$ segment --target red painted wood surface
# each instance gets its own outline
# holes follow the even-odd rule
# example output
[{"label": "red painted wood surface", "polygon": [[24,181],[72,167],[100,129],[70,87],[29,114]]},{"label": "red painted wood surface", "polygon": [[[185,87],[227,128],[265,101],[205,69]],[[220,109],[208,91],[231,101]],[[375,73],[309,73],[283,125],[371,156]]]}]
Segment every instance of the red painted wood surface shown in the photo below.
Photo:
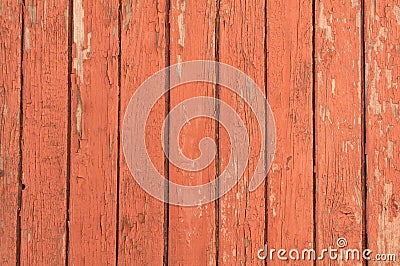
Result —
[{"label": "red painted wood surface", "polygon": [[[312,41],[313,21],[309,14],[313,12],[311,2],[279,1],[267,1],[267,93],[267,97],[275,116],[277,136],[277,150],[268,176],[267,205],[268,214],[267,241],[271,248],[285,248],[289,250],[293,247],[301,249],[314,247],[313,238],[313,144],[313,78]],[[313,262],[303,261],[299,263],[291,262],[296,265],[311,265]]]},{"label": "red painted wood surface", "polygon": [[[131,97],[139,85],[155,72],[164,68],[167,64],[166,59],[168,54],[166,30],[166,20],[168,11],[166,0],[147,2],[126,0],[122,2],[121,25],[121,93],[120,98],[122,115]],[[120,153],[119,213],[118,231],[119,236],[118,249],[118,262],[122,265],[162,265],[166,254],[164,248],[166,238],[164,231],[166,215],[164,213],[164,204],[149,195],[135,182],[128,168],[121,148]],[[165,160],[161,145],[160,133],[166,107],[166,99],[164,96],[154,108],[149,121],[155,121],[148,124],[149,134],[146,139],[147,143],[152,143],[148,150],[149,155],[156,167],[161,173],[165,173],[166,169],[163,164]],[[123,116],[119,117],[122,124]],[[152,249],[152,252],[145,252]]]},{"label": "red painted wood surface", "polygon": [[[367,2],[365,12],[365,44],[366,56],[365,60],[366,74],[366,132],[367,176],[367,224],[368,246],[372,251],[390,254],[400,254],[400,205],[399,154],[400,112],[399,108],[400,94],[399,90],[400,62],[400,3],[396,1],[390,1],[380,2]],[[372,262],[371,265],[378,265],[382,262]]]},{"label": "red painted wood surface", "polygon": [[[316,130],[315,134],[316,160],[316,245],[320,250],[329,246],[337,247],[337,239],[346,237],[349,248],[363,248],[363,153],[362,115],[363,111],[362,54],[362,37],[361,33],[362,5],[361,1],[348,1],[340,3],[322,0],[316,2],[315,9],[315,118]],[[339,264],[333,260],[332,264]]]},{"label": "red painted wood surface", "polygon": [[118,62],[119,48],[119,37],[118,32],[119,22],[119,1],[97,1],[95,5],[90,1],[76,0],[73,3],[73,62],[71,79],[72,83],[71,102],[71,161],[69,209],[69,263],[73,265],[102,265],[115,263],[116,251],[116,224],[118,136],[119,68]]},{"label": "red painted wood surface", "polygon": [[[168,263],[172,265],[216,265],[215,214],[215,207],[214,202],[199,206],[191,207],[169,206],[168,254]],[[216,1],[207,1],[203,0],[195,1],[177,0],[179,1],[171,1],[170,18],[170,64],[178,64],[185,61],[202,59],[215,60],[215,31]],[[179,137],[182,152],[189,158],[196,159],[200,154],[198,146],[200,140],[205,137],[215,140],[215,123],[212,119],[197,118],[187,122]],[[173,182],[190,186],[209,182],[214,179],[216,174],[215,165],[211,163],[205,170],[194,172],[183,171],[170,162],[169,169],[169,179]],[[171,110],[178,104],[186,99],[198,96],[215,96],[215,84],[194,83],[193,84],[183,85],[171,90],[170,95],[170,106]],[[169,127],[173,128],[177,126],[172,119]],[[181,104],[181,112],[185,112],[185,106]],[[179,195],[179,191],[170,191],[170,194],[174,193]],[[178,137],[170,134],[170,139]]]},{"label": "red painted wood surface", "polygon": [[16,1],[3,1],[0,6],[0,56],[2,59],[0,61],[0,110],[1,114],[0,127],[0,199],[3,204],[0,205],[0,265],[15,265],[18,259],[19,254],[17,254],[18,244],[18,238],[17,234],[19,224],[18,220],[19,196],[21,189],[19,182],[20,174],[20,125],[21,121],[20,106],[21,78],[21,59],[22,7],[20,2]]},{"label": "red painted wood surface", "polygon": [[[269,248],[317,248],[317,255],[323,248],[336,247],[338,238],[346,238],[349,248],[369,248],[374,253],[396,254],[400,261],[399,178],[399,126],[400,4],[395,0],[371,1],[245,1],[241,0],[155,1],[125,0],[100,1],[74,0],[17,1],[0,0],[0,200],[0,265],[230,265],[312,265],[311,261],[280,261],[275,254],[274,261],[257,259],[258,252],[266,242]],[[274,113],[277,133],[277,147],[275,157],[265,183],[252,193],[247,190],[259,156],[260,133],[253,113],[240,96],[213,84],[194,83],[180,86],[160,98],[150,114],[146,130],[147,151],[157,171],[178,184],[195,185],[211,181],[227,167],[231,145],[228,134],[233,134],[211,119],[197,118],[186,124],[178,137],[183,153],[193,160],[200,155],[198,145],[202,138],[209,137],[217,143],[218,151],[215,160],[201,172],[185,172],[169,162],[161,144],[162,126],[167,112],[184,100],[198,96],[217,97],[231,106],[242,119],[250,134],[251,152],[246,170],[235,187],[217,201],[194,207],[184,207],[165,204],[145,192],[134,180],[125,160],[121,137],[125,112],[129,101],[138,86],[154,73],[169,65],[196,59],[217,60],[235,67],[244,72],[263,89]],[[361,265],[367,262],[329,260],[327,257],[317,265]],[[175,192],[165,187],[165,197]],[[168,78],[160,86],[167,88]],[[382,263],[370,260],[371,266]],[[221,120],[228,115],[221,111]],[[178,127],[171,121],[170,128]]]},{"label": "red painted wood surface", "polygon": [[[257,259],[257,251],[264,246],[265,238],[265,185],[263,184],[254,191],[249,193],[249,185],[260,156],[261,132],[256,118],[247,103],[237,94],[224,87],[219,87],[219,99],[231,106],[243,121],[248,133],[251,147],[248,164],[243,176],[239,176],[236,172],[231,174],[233,179],[240,179],[236,186],[219,200],[219,239],[218,262],[222,265],[262,265],[264,261]],[[263,4],[258,4],[254,1],[228,1],[222,0],[220,4],[219,17],[219,58],[220,62],[228,64],[237,68],[253,79],[260,89],[265,90],[265,49],[264,45],[265,31],[265,14]],[[227,167],[229,160],[239,160],[236,158],[247,155],[244,150],[230,158],[230,135],[236,141],[244,141],[239,134],[239,129],[233,132],[227,132],[221,124],[220,126],[219,140],[220,144],[220,172],[224,171]],[[220,117],[221,121],[227,121],[229,115],[221,111]],[[250,105],[256,104],[255,98]],[[235,166],[237,170],[240,166]]]},{"label": "red painted wood surface", "polygon": [[22,114],[22,182],[25,188],[22,192],[20,235],[21,265],[60,265],[65,263],[66,255],[66,243],[67,233],[66,229],[67,201],[67,156],[69,152],[67,148],[68,124],[68,52],[68,1],[31,1],[24,3],[23,55],[22,67],[23,71]]}]

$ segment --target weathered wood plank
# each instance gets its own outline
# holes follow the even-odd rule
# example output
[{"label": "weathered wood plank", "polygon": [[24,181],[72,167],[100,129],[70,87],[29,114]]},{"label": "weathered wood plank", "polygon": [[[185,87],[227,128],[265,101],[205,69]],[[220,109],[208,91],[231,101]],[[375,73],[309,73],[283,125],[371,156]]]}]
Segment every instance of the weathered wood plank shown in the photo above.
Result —
[{"label": "weathered wood plank", "polygon": [[[201,206],[191,207],[170,206],[169,221],[169,263],[173,265],[216,265],[215,216],[215,203],[210,203]],[[170,60],[171,64],[198,59],[215,60],[215,29],[216,1],[208,1],[204,0],[194,1],[179,0],[171,1],[170,24]],[[183,128],[179,138],[182,151],[188,158],[195,159],[200,155],[198,146],[201,139],[207,136],[215,140],[215,121],[208,119],[198,118],[191,121]],[[215,178],[215,164],[211,163],[205,170],[194,172],[182,171],[171,163],[169,175],[171,181],[180,184],[191,186],[209,182]],[[181,86],[170,92],[170,106],[171,110],[182,101],[189,98],[199,96],[215,96],[215,86],[211,84],[195,83]],[[179,126],[171,122],[170,128]],[[171,135],[170,139],[178,137]],[[200,103],[198,109],[203,108]],[[169,193],[178,193],[176,190]],[[180,108],[186,108],[182,104]]]},{"label": "weathered wood plank", "polygon": [[67,164],[68,95],[68,1],[48,1],[26,1],[24,8],[24,30],[23,73],[24,77],[23,92],[23,128],[22,181],[26,188],[22,193],[21,228],[21,265],[61,265],[65,264],[66,244],[66,186]]},{"label": "weathered wood plank", "polygon": [[[276,125],[277,145],[275,156],[268,178],[267,190],[268,228],[267,228],[269,248],[284,248],[288,250],[295,248],[301,249],[313,247],[313,107],[312,38],[312,6],[310,1],[295,1],[269,0],[267,4],[267,49],[268,53],[267,62],[267,97],[275,116]],[[308,261],[295,262],[291,260],[289,265],[313,265]],[[272,264],[288,264],[284,261],[279,261],[275,253]]]},{"label": "weathered wood plank", "polygon": [[118,0],[107,0],[94,2],[83,0],[73,0],[73,55],[71,105],[71,158],[69,228],[69,264],[74,265],[115,265],[116,248],[117,157],[118,153],[118,98],[119,92],[118,69],[119,41],[118,26],[118,18],[119,4]]},{"label": "weathered wood plank", "polygon": [[[123,0],[122,4],[121,69],[121,122],[122,126],[125,111],[131,97],[140,84],[153,74],[167,66],[166,57],[168,53],[166,32],[167,4],[166,0],[142,1]],[[164,222],[166,218],[164,214],[164,204],[145,192],[136,182],[129,171],[121,146],[120,158],[121,162],[120,176],[119,211],[119,235],[118,260],[121,265],[162,265],[164,258]],[[162,125],[166,108],[166,98],[162,97],[160,101],[154,106],[147,123],[146,139],[148,155],[160,173],[165,174],[164,161],[164,155],[161,144]],[[166,84],[159,84],[160,87]]]},{"label": "weathered wood plank", "polygon": [[[241,95],[236,94],[224,87],[220,87],[219,97],[224,102],[231,106],[242,120],[248,132],[251,149],[247,167],[243,175],[233,174],[232,178],[240,179],[236,186],[219,200],[219,265],[264,265],[264,261],[257,259],[257,251],[264,246],[265,238],[265,187],[264,183],[254,191],[249,192],[249,185],[256,167],[260,158],[261,130],[254,114]],[[219,47],[219,61],[237,68],[247,74],[260,88],[265,94],[265,46],[265,13],[264,3],[253,1],[231,0],[222,0],[220,4]],[[233,132],[228,132],[220,125],[219,139],[220,145],[220,172],[225,170],[230,159],[235,160],[240,157],[247,157],[244,150],[230,158],[230,146],[229,136],[234,137],[235,141],[242,141],[243,137],[239,136],[240,128]],[[227,114],[221,110],[220,121],[226,121]],[[250,99],[249,104],[255,105],[258,99]]]},{"label": "weathered wood plank", "polygon": [[0,226],[0,265],[15,265],[17,261],[17,229],[18,199],[20,167],[20,116],[21,68],[21,48],[22,6],[20,1],[13,1],[9,0],[0,2],[0,59],[0,100],[0,108],[1,112],[0,129]]},{"label": "weathered wood plank", "polygon": [[[400,113],[399,109],[400,91],[400,2],[391,0],[385,1],[366,1],[365,18],[366,76],[366,137],[367,169],[367,224],[368,246],[373,252],[372,257],[379,253],[396,254],[399,261],[400,247],[400,181],[399,177],[400,165],[399,135],[400,131]],[[370,262],[370,265],[381,265],[383,262]]]},{"label": "weathered wood plank", "polygon": [[[348,248],[362,248],[363,231],[362,160],[363,156],[362,141],[362,82],[361,73],[362,67],[361,12],[362,6],[360,1],[344,1],[336,2],[324,0],[316,1],[315,12],[316,21],[315,30],[315,61],[316,89],[315,94],[316,148],[316,245],[319,251],[330,246],[337,247],[337,238],[347,238]],[[331,264],[338,264],[338,261],[330,261]]]}]

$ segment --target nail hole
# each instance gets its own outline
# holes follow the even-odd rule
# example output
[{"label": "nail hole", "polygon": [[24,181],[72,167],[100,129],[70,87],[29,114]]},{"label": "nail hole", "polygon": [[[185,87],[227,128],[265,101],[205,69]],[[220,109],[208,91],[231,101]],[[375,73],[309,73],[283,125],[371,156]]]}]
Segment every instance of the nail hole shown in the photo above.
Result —
[{"label": "nail hole", "polygon": [[22,190],[25,190],[26,187],[25,184],[22,184]]}]

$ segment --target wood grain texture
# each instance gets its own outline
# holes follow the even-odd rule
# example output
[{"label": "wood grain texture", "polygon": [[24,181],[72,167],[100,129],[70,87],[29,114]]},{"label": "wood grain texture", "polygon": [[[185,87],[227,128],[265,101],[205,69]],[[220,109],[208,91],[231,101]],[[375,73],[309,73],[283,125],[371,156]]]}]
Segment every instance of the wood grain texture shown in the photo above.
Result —
[{"label": "wood grain texture", "polygon": [[[378,253],[400,255],[400,151],[399,147],[400,119],[400,4],[398,0],[320,0],[316,1],[254,0],[99,0],[0,0],[0,265],[312,265],[360,265],[366,262],[331,260],[316,261],[279,261],[276,252],[273,261],[257,259],[257,252],[267,243],[269,248],[302,249],[316,247],[318,256],[323,248],[337,247],[337,238],[346,238],[351,249],[367,247],[372,250],[372,259]],[[205,136],[215,140],[219,149],[215,160],[203,170],[195,172],[182,170],[169,161],[162,148],[162,127],[167,113],[186,99],[201,96],[218,97],[233,108],[244,122],[250,137],[250,157],[244,175],[232,174],[240,182],[218,201],[194,207],[170,206],[152,197],[137,184],[128,168],[123,151],[122,134],[125,111],[134,92],[148,77],[167,66],[197,59],[217,60],[235,67],[244,72],[264,91],[274,113],[277,137],[276,153],[265,183],[251,193],[248,188],[259,158],[260,132],[254,114],[243,98],[224,87],[197,82],[179,86],[156,102],[147,120],[145,136],[148,155],[159,172],[175,183],[192,186],[209,182],[228,167],[231,149],[230,136],[240,144],[239,126],[232,133],[212,119],[196,118],[185,124],[179,136],[180,148],[187,157],[195,159],[200,156],[199,143]],[[230,116],[215,105],[215,111],[221,121]],[[180,194],[165,187],[165,196]],[[171,119],[169,129],[180,127]],[[159,84],[167,89],[169,78]],[[373,259],[368,265],[381,265]],[[195,107],[204,110],[205,103]]]},{"label": "wood grain texture", "polygon": [[119,51],[118,18],[119,4],[117,0],[92,2],[84,0],[74,0],[73,5],[73,72],[71,78],[72,82],[71,143],[71,174],[70,179],[69,264],[74,265],[115,265],[116,249],[116,220],[118,133],[118,97],[119,93],[118,78],[118,57]]},{"label": "wood grain texture", "polygon": [[61,265],[65,264],[66,244],[66,185],[67,163],[68,95],[68,1],[49,1],[26,1],[24,8],[24,29],[23,74],[24,78],[23,91],[23,146],[22,181],[26,188],[22,193],[21,228],[21,265]]},{"label": "wood grain texture", "polygon": [[[268,175],[267,205],[268,215],[267,242],[271,248],[301,249],[313,247],[313,105],[313,98],[312,22],[312,6],[310,1],[294,1],[268,0],[267,5],[267,49],[268,53],[267,66],[267,97],[275,116],[276,125],[277,145],[275,157]],[[297,262],[291,261],[290,265],[312,265],[312,262],[306,261]],[[273,265],[286,264],[286,262],[279,262],[276,256]]]},{"label": "wood grain texture", "polygon": [[[316,24],[315,29],[315,55],[316,64],[315,68],[316,84],[315,98],[316,140],[316,235],[317,248],[321,250],[330,246],[337,247],[336,242],[338,238],[346,238],[348,242],[348,248],[362,248],[363,231],[362,216],[363,201],[362,190],[362,160],[363,156],[362,143],[362,89],[361,68],[362,64],[361,21],[361,1],[344,1],[336,2],[321,0],[316,2],[315,9]],[[336,265],[338,261],[329,261]]]},{"label": "wood grain texture", "polygon": [[[400,247],[400,181],[399,177],[400,165],[399,135],[400,131],[400,111],[399,107],[400,95],[400,44],[400,3],[396,1],[366,1],[365,18],[366,76],[366,137],[367,169],[367,222],[368,248],[373,251],[372,258],[378,253],[396,254],[399,261]],[[370,265],[381,265],[383,262],[370,262]]]},{"label": "wood grain texture", "polygon": [[3,204],[0,205],[0,265],[15,265],[17,261],[17,245],[18,237],[16,233],[19,228],[17,228],[18,200],[20,165],[20,116],[21,68],[21,55],[22,11],[21,1],[0,1],[0,59],[0,100],[0,110],[1,114],[0,127],[0,200]]},{"label": "wood grain texture", "polygon": [[[167,42],[166,30],[167,4],[165,0],[143,1],[137,1],[123,0],[122,4],[121,69],[121,114],[124,114],[131,97],[140,84],[157,71],[166,67],[166,56],[168,52],[166,48]],[[121,265],[162,265],[164,254],[164,219],[164,204],[146,193],[136,182],[130,173],[121,147],[120,189],[119,198],[119,233],[118,260]],[[162,97],[160,101],[154,106],[147,123],[146,137],[147,149],[150,158],[160,173],[165,174],[164,161],[164,155],[161,145],[161,128],[166,108],[166,98]],[[124,117],[120,116],[121,126]],[[164,87],[165,84],[158,84]]]},{"label": "wood grain texture", "polygon": [[[170,206],[169,213],[169,236],[168,257],[170,265],[216,265],[215,208],[214,202],[194,207],[188,207]],[[204,0],[194,1],[179,0],[171,1],[170,22],[170,63],[174,64],[197,59],[215,60],[215,29],[216,1],[208,1]],[[215,141],[215,122],[209,119],[197,118],[186,124],[179,137],[182,151],[188,158],[195,159],[200,155],[198,146],[201,139],[208,136]],[[208,167],[201,171],[195,172],[182,171],[171,163],[170,166],[169,177],[172,182],[191,186],[206,183],[215,178],[215,164],[211,163]],[[198,96],[215,97],[215,86],[211,84],[194,83],[181,86],[171,91],[170,96],[170,110],[186,99]],[[179,107],[181,111],[185,109],[184,104]],[[170,128],[178,126],[171,122]],[[170,139],[178,137],[170,135]],[[176,190],[169,193],[178,193]]]},{"label": "wood grain texture", "polygon": [[[257,251],[264,246],[265,236],[265,185],[263,184],[253,192],[249,192],[249,185],[260,156],[261,132],[255,116],[248,105],[240,95],[236,94],[224,87],[220,87],[219,97],[224,102],[230,105],[243,121],[248,133],[251,148],[247,167],[242,177],[234,174],[231,178],[240,179],[236,186],[225,195],[220,198],[219,205],[219,265],[263,265],[264,261],[257,259]],[[237,68],[245,73],[265,92],[265,60],[264,46],[265,30],[265,19],[264,4],[254,1],[221,0],[220,5],[220,11],[219,58],[220,62],[225,63]],[[229,134],[236,141],[243,141],[238,132],[227,132],[220,126],[219,140],[220,144],[220,172],[224,171],[230,159],[234,160],[241,156],[246,156],[244,150],[239,154],[235,154],[233,159],[229,157],[230,147]],[[221,112],[220,117],[221,121],[226,121],[227,113]],[[256,99],[251,99],[255,101],[248,103],[252,105],[256,104]]]}]

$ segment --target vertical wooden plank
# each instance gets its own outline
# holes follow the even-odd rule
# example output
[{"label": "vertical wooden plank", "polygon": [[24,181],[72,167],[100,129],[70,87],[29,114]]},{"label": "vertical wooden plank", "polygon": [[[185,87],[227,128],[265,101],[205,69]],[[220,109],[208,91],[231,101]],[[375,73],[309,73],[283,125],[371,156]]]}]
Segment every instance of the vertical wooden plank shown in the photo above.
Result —
[{"label": "vertical wooden plank", "polygon": [[22,193],[21,228],[21,265],[61,265],[65,264],[66,232],[66,184],[67,164],[68,88],[68,1],[34,1],[30,0],[25,2],[24,11],[24,17],[25,25],[24,30],[23,73],[24,77],[23,92],[23,148],[22,181],[25,187]]},{"label": "vertical wooden plank", "polygon": [[[330,246],[337,247],[337,238],[346,238],[349,248],[362,248],[363,235],[362,214],[363,203],[362,188],[362,124],[362,113],[361,46],[361,1],[344,1],[336,2],[324,0],[318,0],[315,6],[316,23],[315,27],[316,85],[315,99],[316,139],[316,180],[317,184],[316,207],[316,236],[317,248],[321,250]],[[337,261],[331,261],[330,264],[337,264]]]},{"label": "vertical wooden plank", "polygon": [[[373,251],[373,258],[376,253],[397,254],[397,261],[399,260],[400,248],[400,183],[399,177],[400,163],[399,137],[400,129],[400,111],[399,107],[400,95],[399,87],[400,77],[400,5],[398,1],[386,0],[388,1],[366,1],[365,18],[366,74],[366,129],[367,177],[367,222],[368,248]],[[383,262],[369,262],[374,266]]]},{"label": "vertical wooden plank", "polygon": [[[124,118],[124,114],[130,99],[140,84],[153,74],[166,66],[166,57],[168,53],[166,32],[167,4],[166,0],[141,1],[122,0],[121,71],[121,126]],[[128,169],[121,147],[120,189],[119,198],[119,233],[118,260],[121,265],[162,265],[164,257],[164,204],[147,193],[136,183]],[[164,155],[161,145],[162,126],[166,107],[166,97],[162,97],[160,101],[154,106],[147,123],[146,139],[148,155],[160,173],[165,174],[164,161]],[[165,84],[158,84],[164,87]]]},{"label": "vertical wooden plank", "polygon": [[[271,248],[284,248],[288,250],[295,248],[300,250],[313,247],[313,97],[312,23],[312,3],[307,1],[268,0],[267,5],[267,49],[268,53],[267,64],[267,92],[268,100],[274,112],[277,130],[277,146],[274,161],[268,176],[267,204],[268,214],[268,242]],[[310,261],[295,262],[290,260],[290,265],[313,265]],[[275,254],[273,264],[287,263],[278,260]]]},{"label": "vertical wooden plank", "polygon": [[1,203],[0,208],[0,265],[15,265],[17,261],[16,247],[17,243],[17,223],[18,203],[20,156],[20,110],[21,72],[21,36],[22,16],[21,1],[0,1],[0,59],[0,100],[0,110],[1,114],[0,127],[0,199]]},{"label": "vertical wooden plank", "polygon": [[70,209],[70,225],[69,261],[70,265],[111,265],[115,264],[116,250],[116,221],[118,134],[118,97],[119,93],[118,76],[118,58],[119,50],[118,17],[119,5],[118,0],[105,0],[94,3],[86,0],[73,0],[73,73],[71,77],[72,82],[71,143]]},{"label": "vertical wooden plank", "polygon": [[[265,184],[261,185],[257,190],[250,192],[249,185],[260,156],[260,152],[261,134],[256,118],[242,97],[223,87],[219,87],[219,99],[232,107],[242,120],[249,134],[250,152],[247,168],[242,177],[234,174],[231,178],[240,179],[236,186],[219,200],[219,263],[223,265],[264,265],[264,261],[257,259],[257,251],[264,246],[265,236]],[[265,12],[264,3],[253,1],[231,0],[221,0],[219,13],[220,17],[219,32],[219,61],[237,68],[253,79],[260,89],[264,90],[265,86]],[[236,137],[237,132],[228,132],[220,125],[219,135],[220,149],[220,173],[226,168],[230,158],[230,148],[229,135]],[[227,113],[221,112],[220,121],[226,121]],[[235,154],[233,159],[245,156],[245,151],[240,151],[244,154]]]},{"label": "vertical wooden plank", "polygon": [[[168,249],[169,263],[173,265],[216,265],[215,222],[215,204],[213,203],[192,207],[169,206],[169,244]],[[170,63],[174,64],[197,59],[215,60],[215,26],[216,2],[203,0],[195,1],[177,0],[179,1],[171,1],[170,26]],[[194,159],[200,156],[198,145],[202,138],[209,137],[215,140],[215,121],[201,118],[191,120],[181,132],[180,141],[182,152],[189,158]],[[180,170],[171,163],[169,177],[172,182],[189,186],[206,183],[215,178],[215,164],[213,163],[203,170],[196,172],[188,172]],[[171,110],[183,100],[198,96],[215,97],[215,86],[211,84],[196,83],[181,86],[170,93],[170,106]],[[171,122],[170,128],[179,126]],[[170,135],[170,139],[178,137]],[[186,108],[182,104],[180,108]],[[177,193],[175,190],[169,193]]]}]

